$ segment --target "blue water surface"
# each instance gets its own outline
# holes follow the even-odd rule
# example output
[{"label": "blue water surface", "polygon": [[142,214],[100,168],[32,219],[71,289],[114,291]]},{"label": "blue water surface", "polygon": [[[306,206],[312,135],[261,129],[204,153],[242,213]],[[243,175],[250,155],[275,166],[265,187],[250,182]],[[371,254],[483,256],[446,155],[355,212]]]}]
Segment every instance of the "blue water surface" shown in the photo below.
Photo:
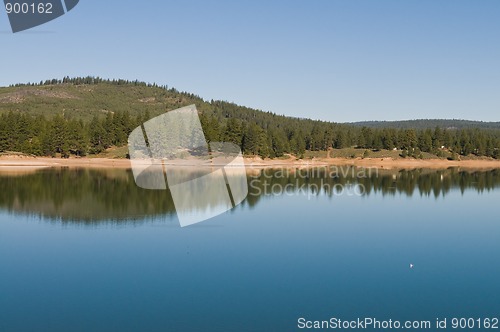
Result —
[{"label": "blue water surface", "polygon": [[434,321],[438,318],[468,317],[483,318],[500,316],[500,247],[499,190],[482,191],[453,189],[444,196],[371,193],[365,196],[338,195],[334,196],[274,195],[262,196],[257,205],[244,204],[218,217],[192,227],[180,228],[174,214],[162,215],[121,223],[111,222],[93,223],[63,222],[35,214],[0,210],[0,331],[297,331],[300,317],[310,320],[349,319],[369,317],[380,319]]}]

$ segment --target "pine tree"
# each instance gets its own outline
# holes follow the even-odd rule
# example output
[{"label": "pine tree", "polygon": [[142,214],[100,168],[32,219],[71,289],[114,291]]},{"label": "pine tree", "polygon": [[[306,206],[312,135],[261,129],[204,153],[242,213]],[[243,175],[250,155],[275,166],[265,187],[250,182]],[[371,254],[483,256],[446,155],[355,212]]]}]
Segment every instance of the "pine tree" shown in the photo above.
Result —
[{"label": "pine tree", "polygon": [[224,142],[227,142],[235,144],[239,146],[242,146],[242,137],[243,139],[242,125],[239,120],[233,118],[229,118],[226,124],[223,137]]},{"label": "pine tree", "polygon": [[106,147],[106,143],[105,141],[107,137],[106,131],[103,127],[101,122],[97,116],[94,116],[92,120],[89,125],[89,133],[90,153],[97,154],[103,151]]}]

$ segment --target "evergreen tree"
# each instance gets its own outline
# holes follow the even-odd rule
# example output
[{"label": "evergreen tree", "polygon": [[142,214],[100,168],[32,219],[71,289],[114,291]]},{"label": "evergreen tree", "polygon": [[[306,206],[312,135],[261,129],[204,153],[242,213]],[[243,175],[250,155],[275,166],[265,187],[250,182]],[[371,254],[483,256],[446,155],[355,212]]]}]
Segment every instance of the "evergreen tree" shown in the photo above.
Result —
[{"label": "evergreen tree", "polygon": [[106,141],[109,137],[106,132],[101,122],[97,116],[94,116],[89,126],[89,136],[90,152],[94,154],[98,154],[106,149]]}]

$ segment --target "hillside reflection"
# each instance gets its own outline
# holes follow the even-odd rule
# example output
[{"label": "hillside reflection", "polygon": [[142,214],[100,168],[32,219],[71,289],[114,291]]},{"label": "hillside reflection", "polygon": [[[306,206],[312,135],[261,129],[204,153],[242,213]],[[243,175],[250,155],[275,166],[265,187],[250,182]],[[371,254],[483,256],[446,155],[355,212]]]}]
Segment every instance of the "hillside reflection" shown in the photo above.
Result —
[{"label": "hillside reflection", "polygon": [[[0,173],[0,210],[15,214],[36,215],[46,219],[89,224],[107,222],[118,223],[140,221],[150,219],[175,219],[176,214],[170,190],[158,191],[142,189],[135,185],[133,176],[130,170],[52,169],[27,174],[9,175]],[[444,197],[453,190],[464,192],[468,190],[480,192],[493,190],[500,187],[500,170],[478,171],[462,171],[457,169],[437,170],[421,170],[379,171],[347,167],[331,169],[287,170],[253,170],[248,175],[248,185],[249,195],[242,204],[253,208],[262,199],[285,192],[290,193],[314,195],[324,195],[333,199],[345,188],[363,188],[356,193],[367,196],[377,193],[383,195],[421,195],[437,197]],[[188,198],[193,201],[192,210],[210,209],[217,206],[220,195],[215,192],[208,195],[205,185],[202,202],[196,199],[196,188],[192,188]]]}]

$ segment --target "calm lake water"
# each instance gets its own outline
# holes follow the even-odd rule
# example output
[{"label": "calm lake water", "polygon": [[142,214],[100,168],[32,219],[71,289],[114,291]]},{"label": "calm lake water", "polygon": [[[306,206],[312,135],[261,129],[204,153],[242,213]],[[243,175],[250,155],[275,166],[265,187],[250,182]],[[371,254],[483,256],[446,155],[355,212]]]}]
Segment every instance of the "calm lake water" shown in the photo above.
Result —
[{"label": "calm lake water", "polygon": [[62,169],[19,175],[0,175],[0,331],[297,331],[300,317],[308,320],[351,319],[371,317],[381,320],[428,320],[434,323],[437,318],[491,318],[500,316],[500,171],[468,172],[452,169],[440,171],[425,170],[372,172],[349,169],[334,174],[327,170],[290,173],[277,170],[255,171],[249,177],[249,197],[235,209],[200,224],[180,228],[169,191],[146,191],[137,187],[129,170],[66,170]]}]

